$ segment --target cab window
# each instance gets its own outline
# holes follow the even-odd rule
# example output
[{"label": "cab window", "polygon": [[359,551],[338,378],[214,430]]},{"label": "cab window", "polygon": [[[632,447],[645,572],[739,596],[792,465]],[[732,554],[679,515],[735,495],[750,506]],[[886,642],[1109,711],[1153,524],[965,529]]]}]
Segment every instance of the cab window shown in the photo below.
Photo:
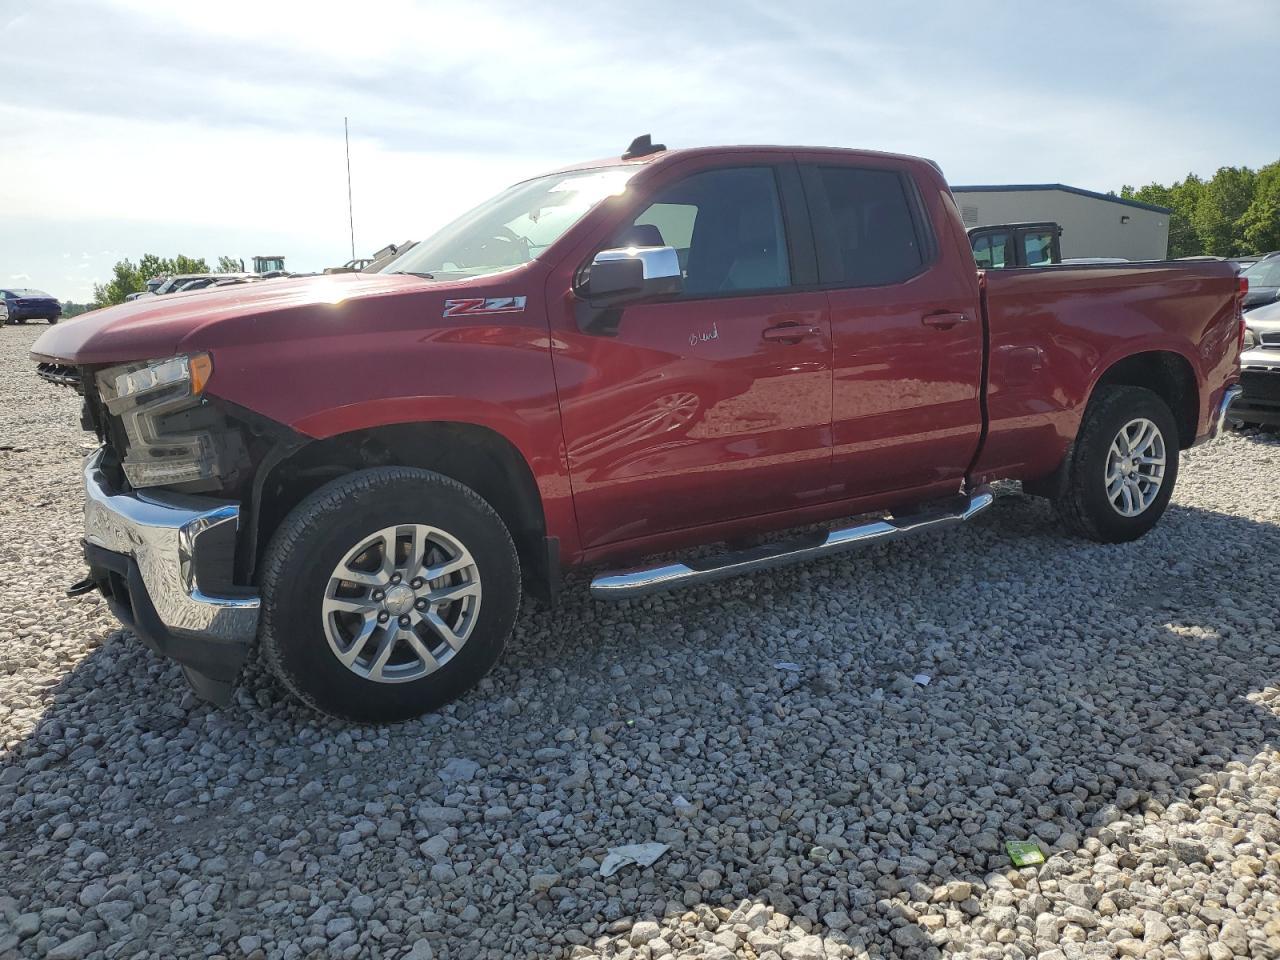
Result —
[{"label": "cab window", "polygon": [[1006,266],[1006,252],[1008,244],[1008,233],[1003,233],[982,235],[975,240],[973,246],[974,256],[978,267],[983,269],[996,268],[1002,268]]},{"label": "cab window", "polygon": [[817,202],[822,212],[814,218],[823,225],[824,238],[819,249],[820,279],[827,284],[833,282],[849,286],[871,286],[900,282],[920,272],[926,261],[922,248],[922,224],[918,225],[904,179],[898,172],[890,170],[846,167],[813,167],[804,171],[812,203]]},{"label": "cab window", "polygon": [[612,239],[610,246],[670,246],[676,249],[684,276],[684,297],[691,297],[782,288],[790,285],[790,266],[780,202],[774,173],[771,167],[746,167],[708,171],[692,176],[660,191],[651,203]]},{"label": "cab window", "polygon": [[1054,237],[1052,231],[1041,231],[1027,232],[1022,235],[1022,240],[1024,255],[1025,266],[1038,266],[1053,263],[1052,252]]}]

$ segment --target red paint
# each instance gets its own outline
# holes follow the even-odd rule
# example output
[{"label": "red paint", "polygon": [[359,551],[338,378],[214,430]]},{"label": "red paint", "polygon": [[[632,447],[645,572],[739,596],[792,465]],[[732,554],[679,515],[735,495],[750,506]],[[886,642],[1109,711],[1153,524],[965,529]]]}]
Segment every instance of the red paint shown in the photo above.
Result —
[{"label": "red paint", "polygon": [[[1218,398],[1238,374],[1238,283],[1229,264],[1211,262],[977,272],[957,209],[937,169],[918,159],[854,151],[742,147],[672,151],[642,158],[626,194],[603,203],[528,265],[472,281],[442,282],[387,274],[285,279],[215,291],[139,300],[51,328],[34,346],[36,356],[90,367],[205,349],[215,358],[210,392],[318,439],[389,423],[448,421],[484,426],[509,440],[530,465],[542,497],[548,535],[559,538],[565,563],[612,560],[910,503],[995,477],[1031,480],[1047,476],[1062,462],[1096,382],[1113,364],[1131,354],[1159,350],[1184,358],[1197,381],[1197,435],[1206,433]],[[710,167],[790,162],[794,159],[905,170],[915,181],[938,241],[937,258],[908,282],[880,287],[843,289],[822,287],[631,306],[624,311],[615,337],[579,330],[571,286],[575,272],[661,186]],[[487,301],[525,296],[523,312],[484,310]],[[989,366],[984,419],[983,355]]]}]

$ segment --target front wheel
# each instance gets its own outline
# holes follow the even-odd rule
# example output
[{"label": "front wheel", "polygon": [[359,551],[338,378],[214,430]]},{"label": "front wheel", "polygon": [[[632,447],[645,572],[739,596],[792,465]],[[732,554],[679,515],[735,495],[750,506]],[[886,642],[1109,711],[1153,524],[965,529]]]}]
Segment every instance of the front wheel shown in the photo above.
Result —
[{"label": "front wheel", "polygon": [[305,703],[326,714],[362,723],[406,720],[441,706],[473,687],[500,657],[520,603],[520,564],[508,530],[492,507],[470,488],[440,474],[420,469],[389,467],[361,471],[335,480],[307,498],[285,518],[265,553],[261,582],[263,605],[260,638],[264,658],[278,678]]},{"label": "front wheel", "polygon": [[1101,387],[1089,403],[1071,455],[1066,485],[1056,501],[1058,511],[1071,531],[1100,543],[1128,542],[1142,536],[1156,524],[1168,505],[1179,469],[1178,429],[1172,413],[1162,397],[1144,388],[1125,386]]}]

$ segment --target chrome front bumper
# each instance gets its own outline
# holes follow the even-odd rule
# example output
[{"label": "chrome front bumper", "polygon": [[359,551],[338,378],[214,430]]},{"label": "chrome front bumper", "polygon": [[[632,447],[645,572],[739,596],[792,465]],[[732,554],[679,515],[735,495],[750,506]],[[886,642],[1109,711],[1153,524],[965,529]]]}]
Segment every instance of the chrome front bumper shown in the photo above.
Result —
[{"label": "chrome front bumper", "polygon": [[[84,465],[86,545],[131,559],[160,624],[166,631],[179,636],[205,638],[213,642],[247,647],[256,634],[261,600],[255,594],[237,589],[232,597],[202,590],[198,573],[211,567],[201,550],[213,552],[215,542],[233,534],[239,523],[239,504],[161,491],[112,493],[100,465],[104,451],[99,450],[87,458]],[[222,566],[230,565],[231,552],[219,550]],[[219,580],[230,584],[230,570],[226,569]],[[135,611],[142,598],[134,597]]]}]

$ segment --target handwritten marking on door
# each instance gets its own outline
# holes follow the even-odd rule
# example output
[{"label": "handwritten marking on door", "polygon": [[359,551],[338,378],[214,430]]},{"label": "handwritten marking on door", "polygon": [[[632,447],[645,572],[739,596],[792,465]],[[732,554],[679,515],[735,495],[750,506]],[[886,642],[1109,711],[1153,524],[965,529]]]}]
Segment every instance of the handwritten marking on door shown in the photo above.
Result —
[{"label": "handwritten marking on door", "polygon": [[702,332],[692,333],[689,338],[690,346],[695,346],[701,342],[706,342],[718,339],[718,329],[717,325],[714,321],[711,332]]}]

